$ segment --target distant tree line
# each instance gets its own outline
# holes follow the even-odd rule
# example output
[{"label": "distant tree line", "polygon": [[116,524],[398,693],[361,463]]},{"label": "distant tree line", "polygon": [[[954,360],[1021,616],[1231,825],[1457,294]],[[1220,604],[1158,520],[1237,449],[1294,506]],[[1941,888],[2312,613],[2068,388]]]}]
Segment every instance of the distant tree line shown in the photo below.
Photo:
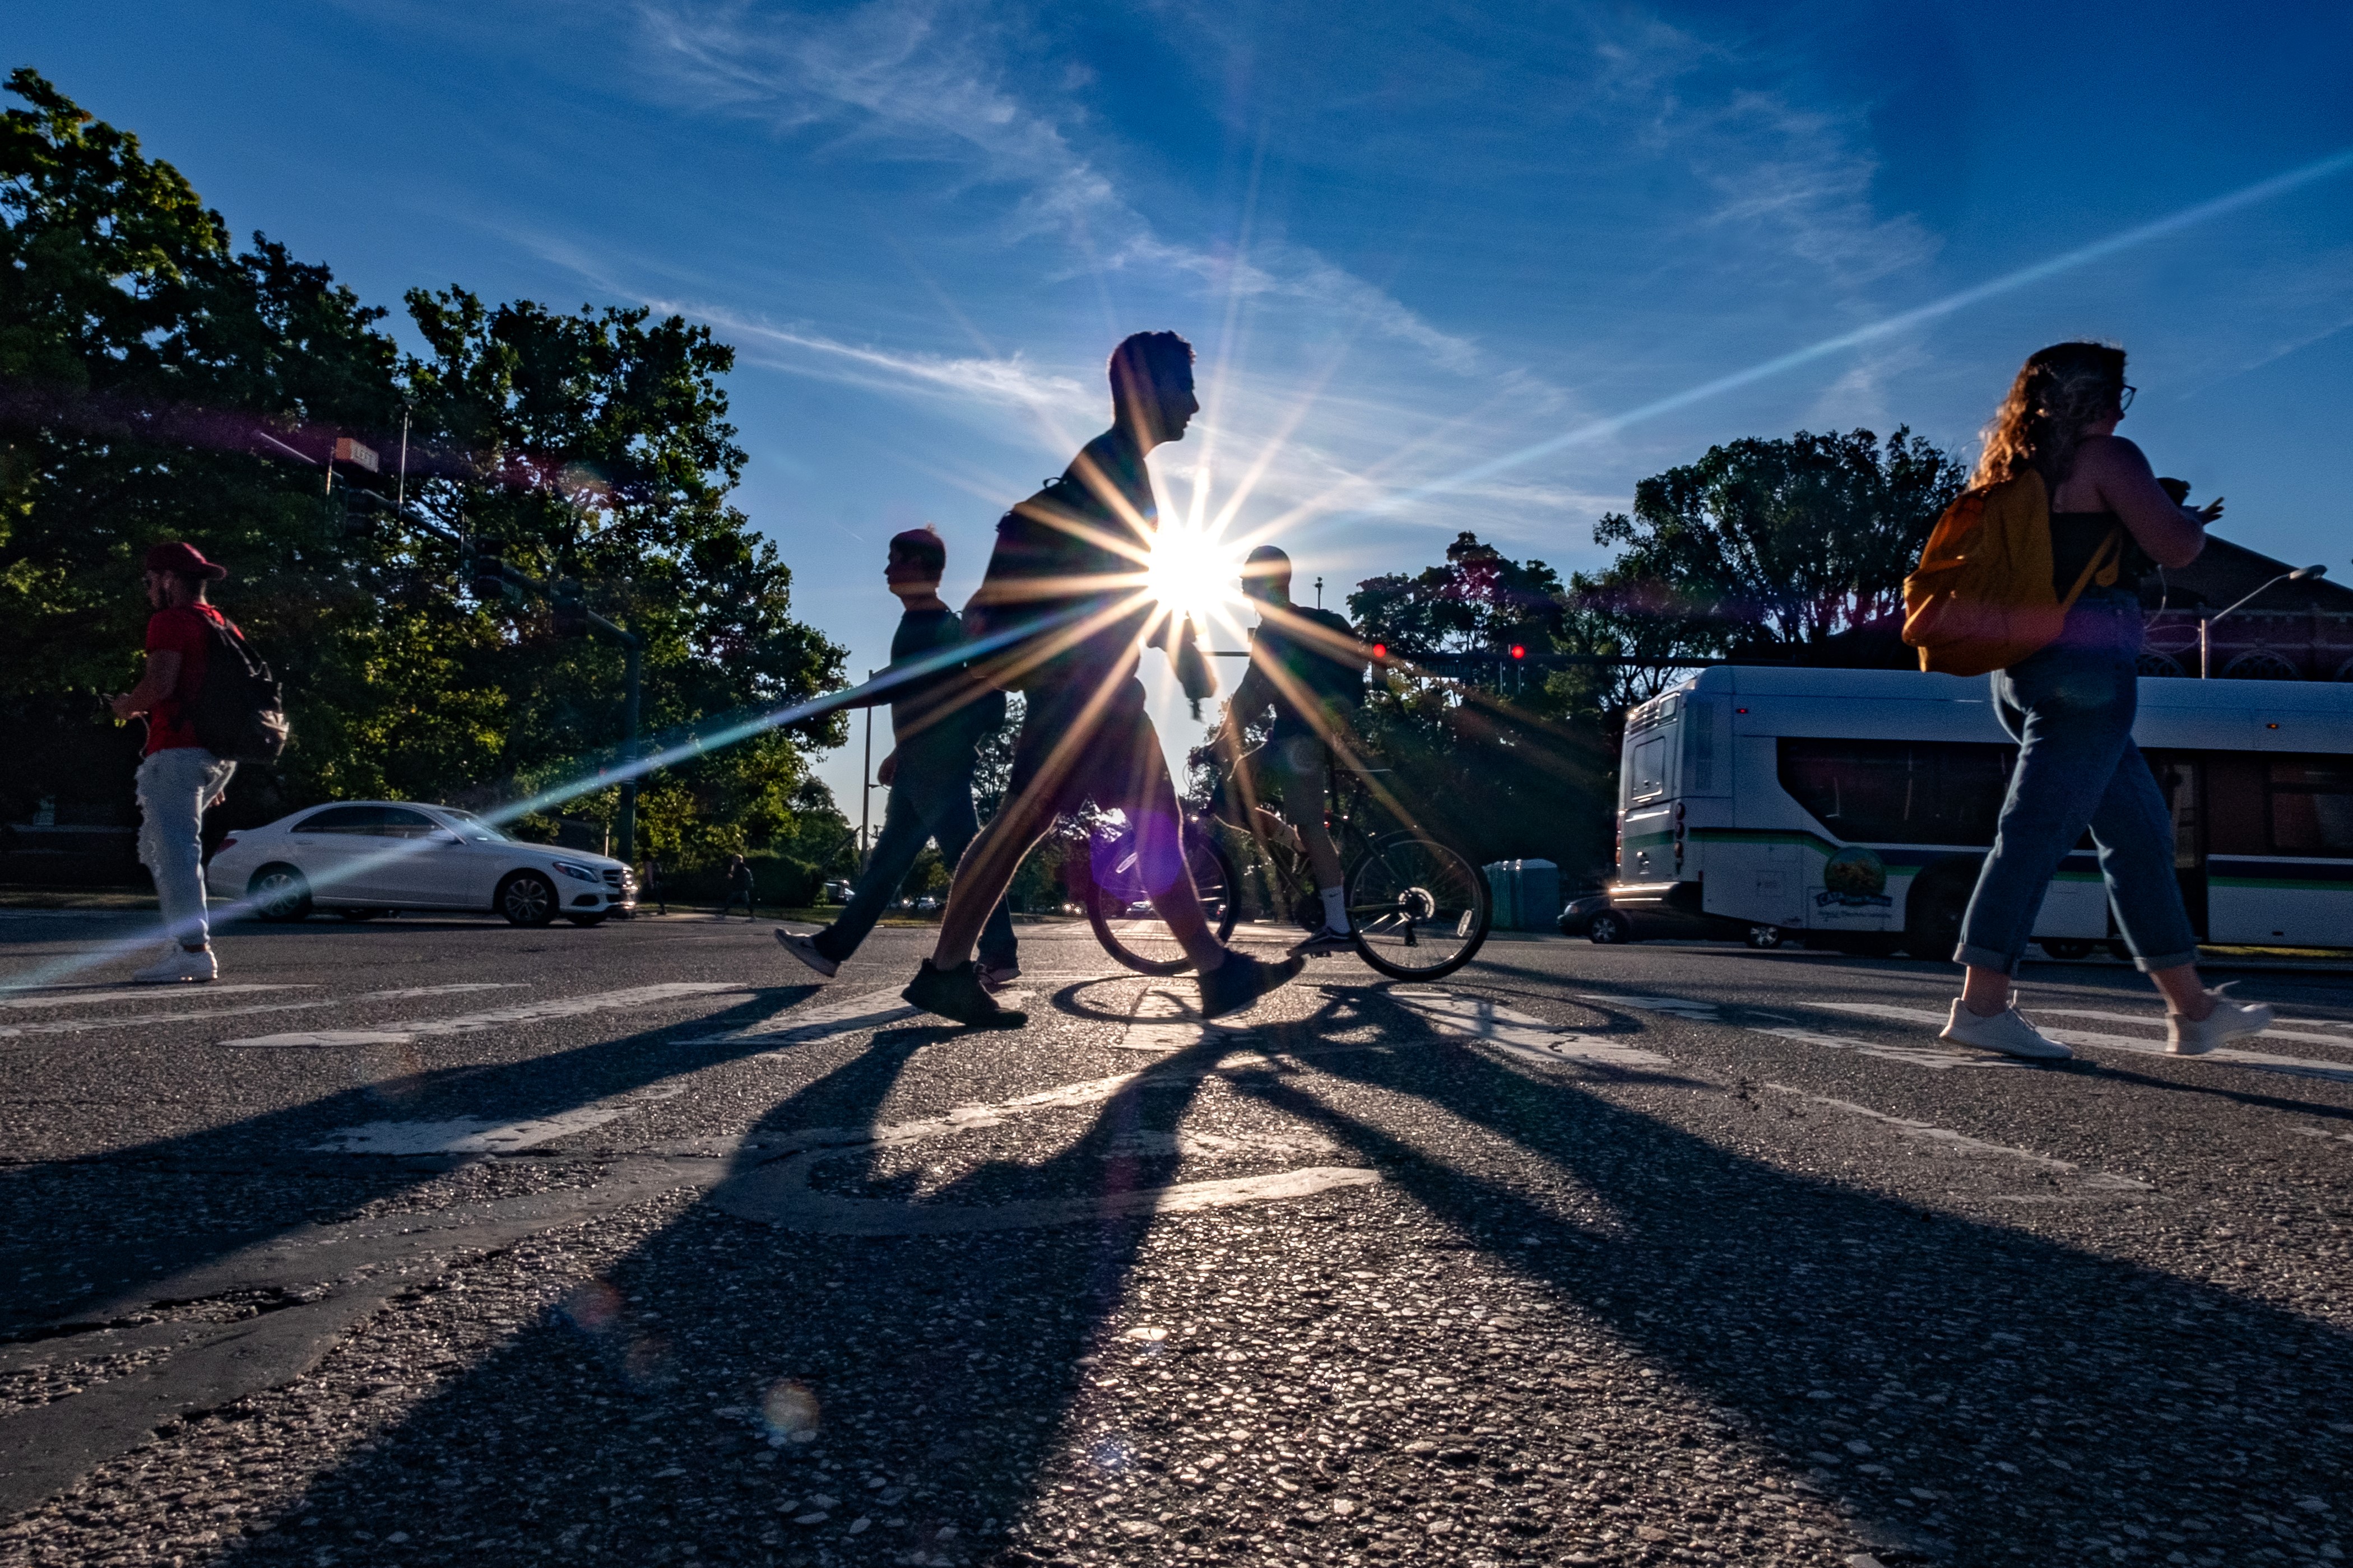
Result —
[{"label": "distant tree line", "polygon": [[[1600,518],[1594,539],[1619,551],[1607,569],[1562,581],[1542,560],[1514,560],[1467,531],[1459,535],[1437,566],[1364,580],[1347,600],[1359,634],[1401,656],[1509,650],[1609,656],[1625,664],[1516,673],[1504,661],[1502,680],[1423,678],[1394,666],[1366,705],[1364,743],[1398,796],[1480,858],[1552,858],[1573,885],[1607,875],[1614,820],[1619,743],[1627,709],[1683,677],[1697,660],[1798,663],[1849,658],[1837,645],[1884,628],[1931,526],[1962,488],[1967,469],[1952,457],[1901,427],[1883,442],[1870,430],[1730,442],[1637,485],[1632,511]],[[1207,791],[1208,758],[1196,757],[1195,789]]]},{"label": "distant tree line", "polygon": [[[464,590],[457,545],[379,510],[350,509],[325,495],[323,461],[338,436],[357,437],[382,456],[375,489],[393,490],[405,432],[407,499],[447,529],[534,575],[583,579],[590,606],[645,637],[645,733],[787,702],[840,684],[842,651],[792,615],[790,569],[730,499],[744,462],[720,383],[734,356],[704,328],[635,308],[561,312],[527,300],[491,305],[462,288],[409,291],[403,303],[423,351],[406,354],[382,326],[386,313],[259,234],[243,249],[179,173],[24,68],[0,126],[0,820],[20,820],[37,800],[101,793],[99,807],[126,813],[135,733],[112,728],[97,699],[134,680],[146,608],[138,590],[140,555],[152,542],[186,537],[233,572],[217,598],[287,679],[295,740],[277,769],[242,768],[217,826],[250,824],[325,797],[387,796],[474,804],[524,795],[609,762],[621,737],[622,652],[607,641],[554,637],[546,603],[478,599]],[[847,734],[840,718],[771,733],[651,776],[641,791],[639,848],[689,865],[736,851],[766,852],[815,877],[850,866],[852,835],[806,758]],[[611,788],[564,809],[609,819]]]}]

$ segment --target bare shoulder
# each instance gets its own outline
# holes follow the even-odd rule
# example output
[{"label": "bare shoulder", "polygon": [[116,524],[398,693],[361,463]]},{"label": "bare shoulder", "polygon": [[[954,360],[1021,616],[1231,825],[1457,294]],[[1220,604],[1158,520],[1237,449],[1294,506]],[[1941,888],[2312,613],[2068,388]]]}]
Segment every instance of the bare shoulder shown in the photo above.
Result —
[{"label": "bare shoulder", "polygon": [[2092,478],[2105,477],[2146,476],[2153,471],[2140,448],[2130,439],[2116,435],[2089,437],[2081,445],[2076,455],[2075,471]]}]

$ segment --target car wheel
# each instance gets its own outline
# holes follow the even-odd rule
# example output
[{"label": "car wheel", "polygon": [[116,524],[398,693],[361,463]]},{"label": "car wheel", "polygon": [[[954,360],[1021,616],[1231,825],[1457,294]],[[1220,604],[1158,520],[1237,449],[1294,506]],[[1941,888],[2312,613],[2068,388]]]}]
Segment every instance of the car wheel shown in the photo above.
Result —
[{"label": "car wheel", "polygon": [[566,919],[575,926],[585,929],[593,928],[602,923],[607,917],[607,911],[567,914]]},{"label": "car wheel", "polygon": [[1751,925],[1745,937],[1746,944],[1750,948],[1764,951],[1775,950],[1784,942],[1784,933],[1778,926],[1767,924]]},{"label": "car wheel", "polygon": [[2050,939],[2040,942],[2046,954],[2054,959],[2069,961],[2084,959],[2090,956],[2094,945],[2092,941],[2084,939]]},{"label": "car wheel", "polygon": [[500,884],[493,901],[497,911],[512,924],[521,927],[543,927],[550,923],[557,910],[557,892],[546,878],[530,870],[514,873]]},{"label": "car wheel", "polygon": [[1591,917],[1588,931],[1588,940],[1596,944],[1606,945],[1627,943],[1634,940],[1631,923],[1623,914],[1613,910],[1603,910]]},{"label": "car wheel", "polygon": [[312,909],[308,883],[300,871],[290,866],[277,864],[260,868],[248,881],[248,895],[258,919],[271,922],[293,922],[307,919]]}]

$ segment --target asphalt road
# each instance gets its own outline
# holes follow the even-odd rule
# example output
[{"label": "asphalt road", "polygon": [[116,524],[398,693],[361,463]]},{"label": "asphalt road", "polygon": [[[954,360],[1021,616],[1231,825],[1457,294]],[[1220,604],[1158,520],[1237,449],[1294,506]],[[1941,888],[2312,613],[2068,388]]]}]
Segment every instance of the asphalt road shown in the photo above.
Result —
[{"label": "asphalt road", "polygon": [[[1203,1026],[1189,984],[1115,974],[1081,927],[1026,933],[1029,1029],[973,1036],[900,1005],[919,936],[887,931],[831,985],[813,985],[757,924],[680,918],[532,932],[471,921],[230,928],[212,988],[128,989],[129,957],[0,1004],[0,1563],[2241,1563],[2341,1560],[2352,1495],[2353,974],[2255,973],[2241,988],[2280,1007],[2275,1034],[2219,1058],[2167,1059],[2154,997],[2112,963],[2031,967],[2026,1010],[2079,1045],[2074,1064],[2021,1067],[1936,1042],[1953,977],[1931,964],[1715,947],[1504,942],[1443,984],[1400,987],[1335,959],[1248,1016]],[[0,913],[0,971],[21,976],[134,930],[133,916]]]}]

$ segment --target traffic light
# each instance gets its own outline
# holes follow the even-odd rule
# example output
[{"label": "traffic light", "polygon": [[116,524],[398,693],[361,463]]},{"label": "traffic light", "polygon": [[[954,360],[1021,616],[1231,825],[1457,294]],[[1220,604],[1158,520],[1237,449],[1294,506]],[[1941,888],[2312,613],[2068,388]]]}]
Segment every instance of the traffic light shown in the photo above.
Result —
[{"label": "traffic light", "polygon": [[552,605],[554,633],[560,637],[584,637],[590,635],[591,625],[585,599],[585,586],[578,579],[565,578],[557,580],[552,586]]},{"label": "traffic light", "polygon": [[1509,647],[1509,657],[1515,661],[1524,660],[1527,655],[1527,647],[1523,644],[1515,642]]},{"label": "traffic light", "polygon": [[477,601],[486,605],[497,602],[510,602],[519,597],[514,585],[508,580],[503,562],[494,552],[478,550],[473,554],[469,586]]}]

